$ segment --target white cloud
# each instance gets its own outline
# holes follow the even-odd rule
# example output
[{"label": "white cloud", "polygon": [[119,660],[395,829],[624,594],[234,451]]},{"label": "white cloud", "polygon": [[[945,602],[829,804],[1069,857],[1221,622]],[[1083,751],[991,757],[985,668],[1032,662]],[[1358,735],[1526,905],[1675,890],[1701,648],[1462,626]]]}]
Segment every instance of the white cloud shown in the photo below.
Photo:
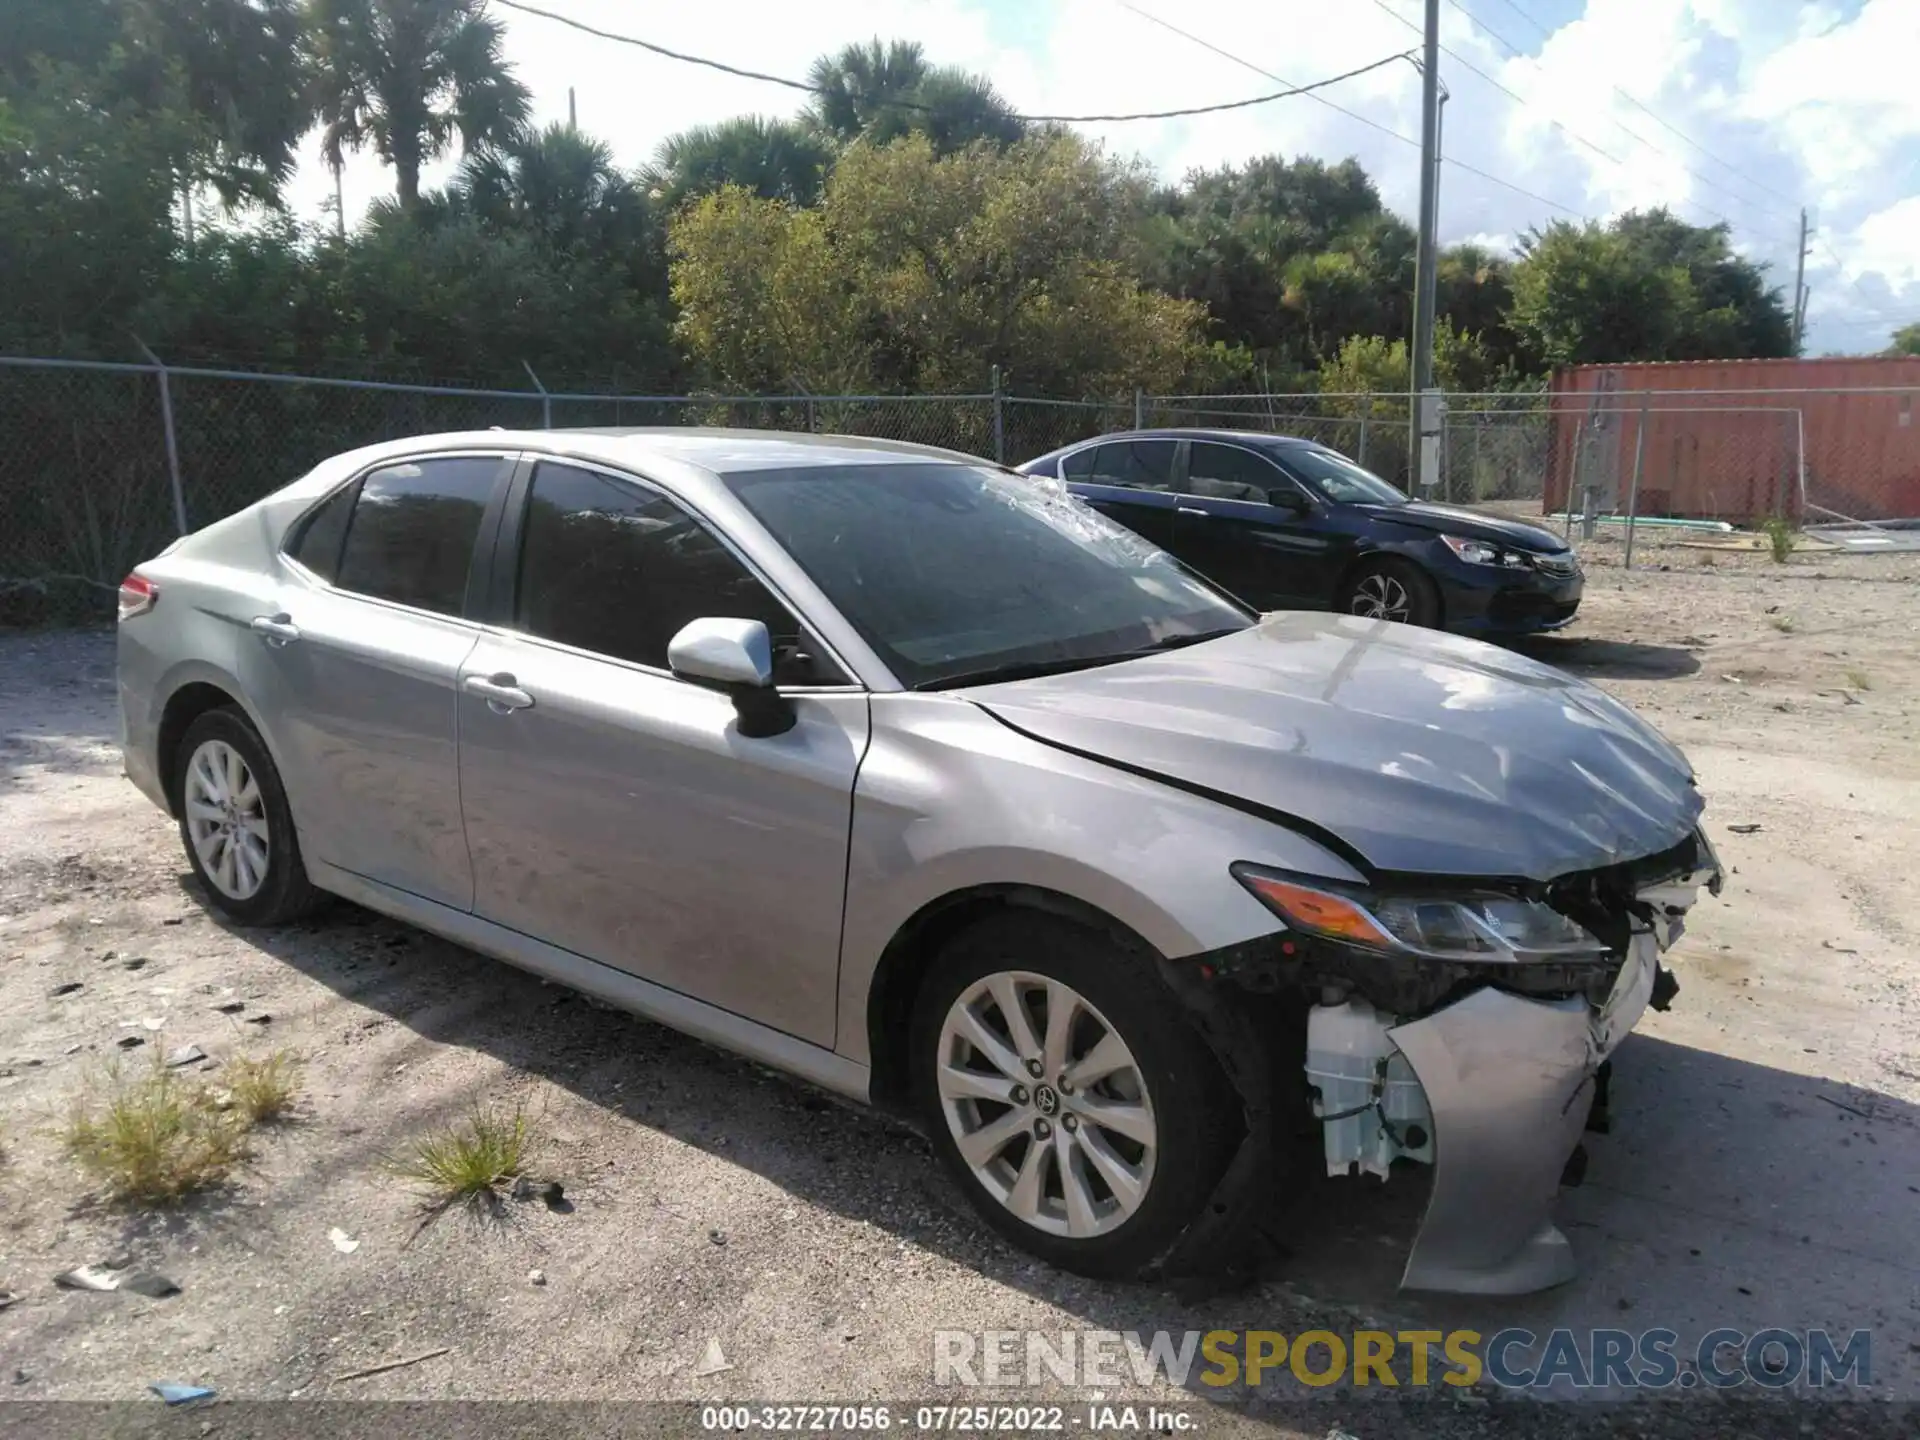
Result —
[{"label": "white cloud", "polygon": [[[1920,0],[1591,0],[1546,40],[1493,0],[1464,0],[1443,10],[1447,154],[1508,184],[1448,166],[1442,184],[1442,238],[1511,237],[1566,213],[1595,217],[1665,202],[1693,221],[1730,220],[1737,245],[1791,288],[1799,202],[1815,208],[1822,232],[1812,264],[1811,350],[1883,344],[1873,326],[1920,317],[1920,89],[1910,78],[1920,47]],[[705,0],[697,6],[611,5],[601,0],[542,0],[545,6],[588,22],[747,67],[800,79],[817,53],[874,36],[919,39],[932,59],[985,72],[1014,105],[1030,113],[1090,113],[1177,108],[1257,95],[1275,82],[1144,19],[1115,0],[919,0],[910,6],[878,0]],[[1306,97],[1199,118],[1083,127],[1122,153],[1141,153],[1169,177],[1270,152],[1359,158],[1391,207],[1411,215],[1417,199],[1418,149],[1389,133],[1418,138],[1418,75],[1397,64],[1340,85],[1322,97],[1351,115]],[[622,164],[639,165],[675,130],[745,112],[792,113],[806,97],[588,37],[547,20],[504,10],[510,56],[534,94],[538,121],[564,119],[571,85],[583,128],[609,141]],[[1414,0],[1138,0],[1141,7],[1292,84],[1313,81],[1417,45]],[[350,219],[392,183],[375,159],[359,156],[345,176]],[[332,183],[312,152],[290,195],[297,210],[313,216]],[[1524,52],[1516,57],[1462,12],[1470,12]]]}]

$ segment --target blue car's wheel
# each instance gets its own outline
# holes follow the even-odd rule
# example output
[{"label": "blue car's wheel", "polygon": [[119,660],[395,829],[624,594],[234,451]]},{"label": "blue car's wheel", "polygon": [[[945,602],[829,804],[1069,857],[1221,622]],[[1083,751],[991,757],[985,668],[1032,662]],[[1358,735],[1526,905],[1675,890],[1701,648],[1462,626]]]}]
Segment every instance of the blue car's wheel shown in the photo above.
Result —
[{"label": "blue car's wheel", "polygon": [[1342,613],[1432,628],[1439,623],[1441,608],[1437,589],[1429,576],[1412,562],[1390,556],[1364,561],[1348,575],[1334,607]]}]

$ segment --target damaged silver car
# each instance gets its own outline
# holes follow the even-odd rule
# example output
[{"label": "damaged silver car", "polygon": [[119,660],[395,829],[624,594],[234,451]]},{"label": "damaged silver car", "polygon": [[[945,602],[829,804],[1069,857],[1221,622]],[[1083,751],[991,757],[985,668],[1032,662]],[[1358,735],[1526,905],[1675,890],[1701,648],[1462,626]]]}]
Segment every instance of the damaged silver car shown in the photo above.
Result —
[{"label": "damaged silver car", "polygon": [[208,902],[239,923],[283,922],[338,894],[840,1092],[918,1117],[960,1185],[995,1229],[1055,1263],[1096,1276],[1230,1264],[1262,1217],[1316,1173],[1389,1177],[1433,1166],[1431,1203],[1404,1273],[1408,1286],[1508,1294],[1560,1282],[1573,1264],[1549,1208],[1621,1037],[1675,988],[1659,957],[1720,867],[1698,827],[1702,803],[1684,757],[1624,707],[1583,682],[1491,646],[1381,621],[1316,614],[1256,614],[1063,490],[947,451],[848,438],[678,430],[459,433],[348,453],[138,567],[120,590],[119,684],[127,775],[175,819]]}]

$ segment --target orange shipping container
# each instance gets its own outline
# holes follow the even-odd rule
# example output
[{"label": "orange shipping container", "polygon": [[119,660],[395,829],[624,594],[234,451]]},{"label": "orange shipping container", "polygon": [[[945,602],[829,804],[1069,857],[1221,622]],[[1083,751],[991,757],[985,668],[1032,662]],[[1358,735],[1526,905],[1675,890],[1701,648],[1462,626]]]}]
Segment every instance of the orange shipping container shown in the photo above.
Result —
[{"label": "orange shipping container", "polygon": [[1581,507],[1591,485],[1599,511],[1625,513],[1633,494],[1636,451],[1640,461],[1636,513],[1726,520],[1748,525],[1782,514],[1797,523],[1920,516],[1920,357],[1850,357],[1846,358],[1677,362],[1565,367],[1552,380],[1552,431],[1545,493],[1548,512]]}]

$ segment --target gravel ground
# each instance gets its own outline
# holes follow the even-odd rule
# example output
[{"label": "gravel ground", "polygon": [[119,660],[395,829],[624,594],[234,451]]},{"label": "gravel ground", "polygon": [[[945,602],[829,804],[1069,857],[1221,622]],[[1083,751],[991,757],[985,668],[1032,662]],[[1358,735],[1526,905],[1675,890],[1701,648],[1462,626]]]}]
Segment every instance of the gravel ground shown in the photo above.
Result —
[{"label": "gravel ground", "polygon": [[[20,1297],[0,1312],[0,1383],[17,1402],[141,1400],[149,1380],[209,1384],[227,1400],[612,1401],[809,1397],[849,1402],[930,1397],[933,1329],[1349,1329],[1359,1323],[1875,1326],[1874,1395],[1920,1398],[1909,1343],[1920,1308],[1920,1018],[1913,973],[1920,919],[1920,556],[1766,558],[1639,541],[1630,576],[1605,540],[1588,545],[1589,595],[1577,626],[1526,650],[1600,681],[1684,745],[1701,773],[1714,840],[1737,875],[1674,953],[1683,992],[1622,1051],[1616,1134],[1596,1140],[1588,1185],[1565,1198],[1584,1278],[1563,1293],[1504,1306],[1396,1296],[1392,1272],[1418,1211],[1407,1186],[1343,1202],[1252,1290],[1209,1298],[1082,1281],[1025,1260],[976,1225],[917,1136],[713,1050],[344,904],[282,933],[234,932],[198,902],[171,825],[122,779],[113,738],[111,636],[72,634],[0,637],[0,1286]],[[128,1061],[194,1042],[218,1060],[286,1045],[307,1065],[302,1113],[268,1134],[229,1190],[156,1216],[103,1205],[60,1152],[60,1118],[128,1035],[143,1039]],[[568,1211],[518,1203],[497,1219],[451,1214],[423,1226],[417,1196],[381,1168],[381,1157],[479,1103],[521,1105],[538,1133],[537,1167],[565,1182]],[[1123,1388],[1115,1393],[1185,1405],[1214,1433],[1386,1435],[1492,1433],[1513,1404],[1287,1408],[1257,1398]],[[1661,1433],[1757,1433],[1789,1418],[1684,1404],[1552,1422]],[[55,1290],[56,1271],[125,1257],[163,1271],[185,1292],[166,1300]],[[153,1401],[130,1413],[0,1406],[0,1428],[99,1434],[106,1414],[168,1415]],[[1882,1407],[1849,1406],[1820,1420],[1819,1434],[1879,1425]],[[425,1409],[404,1422],[419,1434],[457,1433],[463,1412]],[[583,1410],[562,1428],[615,1434],[632,1412]],[[433,1359],[353,1381],[346,1372],[444,1347]],[[696,1376],[710,1340],[733,1368]],[[328,1240],[334,1226],[361,1242],[346,1254]]]}]

